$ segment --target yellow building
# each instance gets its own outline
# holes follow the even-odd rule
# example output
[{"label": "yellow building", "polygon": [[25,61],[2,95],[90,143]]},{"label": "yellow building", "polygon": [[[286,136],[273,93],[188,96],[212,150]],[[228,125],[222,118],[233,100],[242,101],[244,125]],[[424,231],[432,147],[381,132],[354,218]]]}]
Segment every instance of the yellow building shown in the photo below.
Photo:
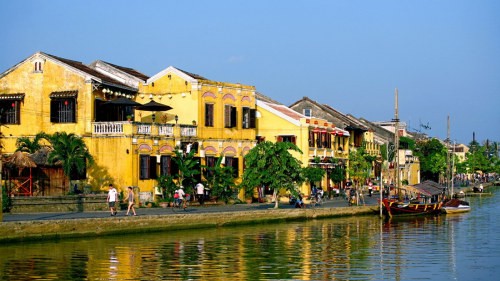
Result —
[{"label": "yellow building", "polygon": [[[258,93],[257,100],[257,139],[275,142],[293,142],[303,153],[292,152],[293,156],[301,161],[303,167],[312,166],[319,166],[327,171],[325,178],[319,184],[324,190],[329,190],[334,186],[329,177],[330,170],[335,165],[345,165],[348,159],[349,143],[349,133],[337,127],[333,124],[321,118],[308,117],[295,111],[288,107],[278,103]],[[303,194],[310,195],[310,186],[306,183],[300,187]],[[320,160],[317,164],[315,160]],[[335,162],[331,161],[335,158]]]},{"label": "yellow building", "polygon": [[[171,159],[176,149],[188,150],[195,149],[200,165],[213,165],[215,157],[225,156],[225,165],[237,168],[238,176],[242,174],[243,163],[242,158],[255,144],[255,87],[245,85],[212,81],[194,74],[170,67],[151,77],[132,69],[98,61],[90,65],[38,52],[4,72],[0,76],[0,106],[2,110],[3,136],[3,154],[13,153],[16,148],[16,142],[19,137],[33,137],[40,132],[51,134],[57,132],[73,133],[83,138],[98,167],[89,171],[90,178],[111,180],[121,191],[130,185],[137,186],[140,192],[153,192],[157,177],[173,170]],[[172,109],[143,107],[139,110],[135,109],[134,102],[144,105],[150,101],[155,101]],[[60,186],[60,193],[64,194],[69,190],[69,186]]]}]

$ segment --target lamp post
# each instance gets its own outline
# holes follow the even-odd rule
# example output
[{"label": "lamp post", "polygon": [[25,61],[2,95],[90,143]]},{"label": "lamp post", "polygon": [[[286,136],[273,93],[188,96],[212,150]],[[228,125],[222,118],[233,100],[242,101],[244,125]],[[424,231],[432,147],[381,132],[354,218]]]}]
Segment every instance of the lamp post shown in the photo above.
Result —
[{"label": "lamp post", "polygon": [[177,126],[178,119],[179,119],[178,115],[175,115],[174,119]]}]

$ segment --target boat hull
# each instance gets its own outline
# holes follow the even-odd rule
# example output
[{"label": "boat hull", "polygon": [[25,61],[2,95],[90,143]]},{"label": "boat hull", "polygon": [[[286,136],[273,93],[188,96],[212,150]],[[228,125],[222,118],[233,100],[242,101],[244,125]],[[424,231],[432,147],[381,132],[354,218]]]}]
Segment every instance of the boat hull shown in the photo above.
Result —
[{"label": "boat hull", "polygon": [[480,196],[478,197],[486,196],[484,197],[492,196],[493,194],[489,192],[481,192],[483,193],[477,192],[467,192],[466,194],[465,192],[465,197]]},{"label": "boat hull", "polygon": [[442,206],[441,211],[446,214],[450,214],[461,213],[468,212],[472,209],[471,208],[470,206],[461,206],[463,205],[456,207],[443,207]]},{"label": "boat hull", "polygon": [[427,204],[421,204],[409,203],[405,204],[401,202],[395,200],[383,199],[383,204],[386,211],[389,217],[400,216],[408,216],[431,215],[435,215],[441,213],[442,202],[433,203]]}]

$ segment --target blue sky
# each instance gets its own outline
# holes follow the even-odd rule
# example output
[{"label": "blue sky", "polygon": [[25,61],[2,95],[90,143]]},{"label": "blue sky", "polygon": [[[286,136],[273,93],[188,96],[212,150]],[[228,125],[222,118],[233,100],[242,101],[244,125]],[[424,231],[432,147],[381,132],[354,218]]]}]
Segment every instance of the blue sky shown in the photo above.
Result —
[{"label": "blue sky", "polygon": [[[288,106],[305,96],[333,107],[341,112],[374,121],[394,119],[394,88],[399,89],[399,117],[411,128],[442,139],[447,137],[447,116],[450,116],[450,138],[460,143],[470,143],[474,131],[478,141],[491,140],[500,142],[500,0],[432,0],[406,1],[402,0],[288,1],[255,0],[251,1],[169,1],[90,0],[84,1],[53,1],[2,0],[0,12],[0,73],[38,51],[87,63],[98,59],[133,68],[151,76],[172,65],[214,80],[253,85],[260,92]],[[420,124],[430,125],[431,129],[424,129]]]}]

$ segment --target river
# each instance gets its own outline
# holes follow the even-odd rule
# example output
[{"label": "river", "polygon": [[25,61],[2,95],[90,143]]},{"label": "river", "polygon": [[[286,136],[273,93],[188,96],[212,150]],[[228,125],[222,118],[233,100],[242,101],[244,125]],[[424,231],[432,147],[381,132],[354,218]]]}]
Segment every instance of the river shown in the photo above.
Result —
[{"label": "river", "polygon": [[171,232],[117,236],[113,237],[16,244],[0,246],[0,280],[494,280],[500,272],[500,207],[494,198],[499,195],[499,187],[487,189],[495,194],[491,197],[469,198],[472,208],[470,213],[382,221],[375,216],[327,219],[311,221]]}]

